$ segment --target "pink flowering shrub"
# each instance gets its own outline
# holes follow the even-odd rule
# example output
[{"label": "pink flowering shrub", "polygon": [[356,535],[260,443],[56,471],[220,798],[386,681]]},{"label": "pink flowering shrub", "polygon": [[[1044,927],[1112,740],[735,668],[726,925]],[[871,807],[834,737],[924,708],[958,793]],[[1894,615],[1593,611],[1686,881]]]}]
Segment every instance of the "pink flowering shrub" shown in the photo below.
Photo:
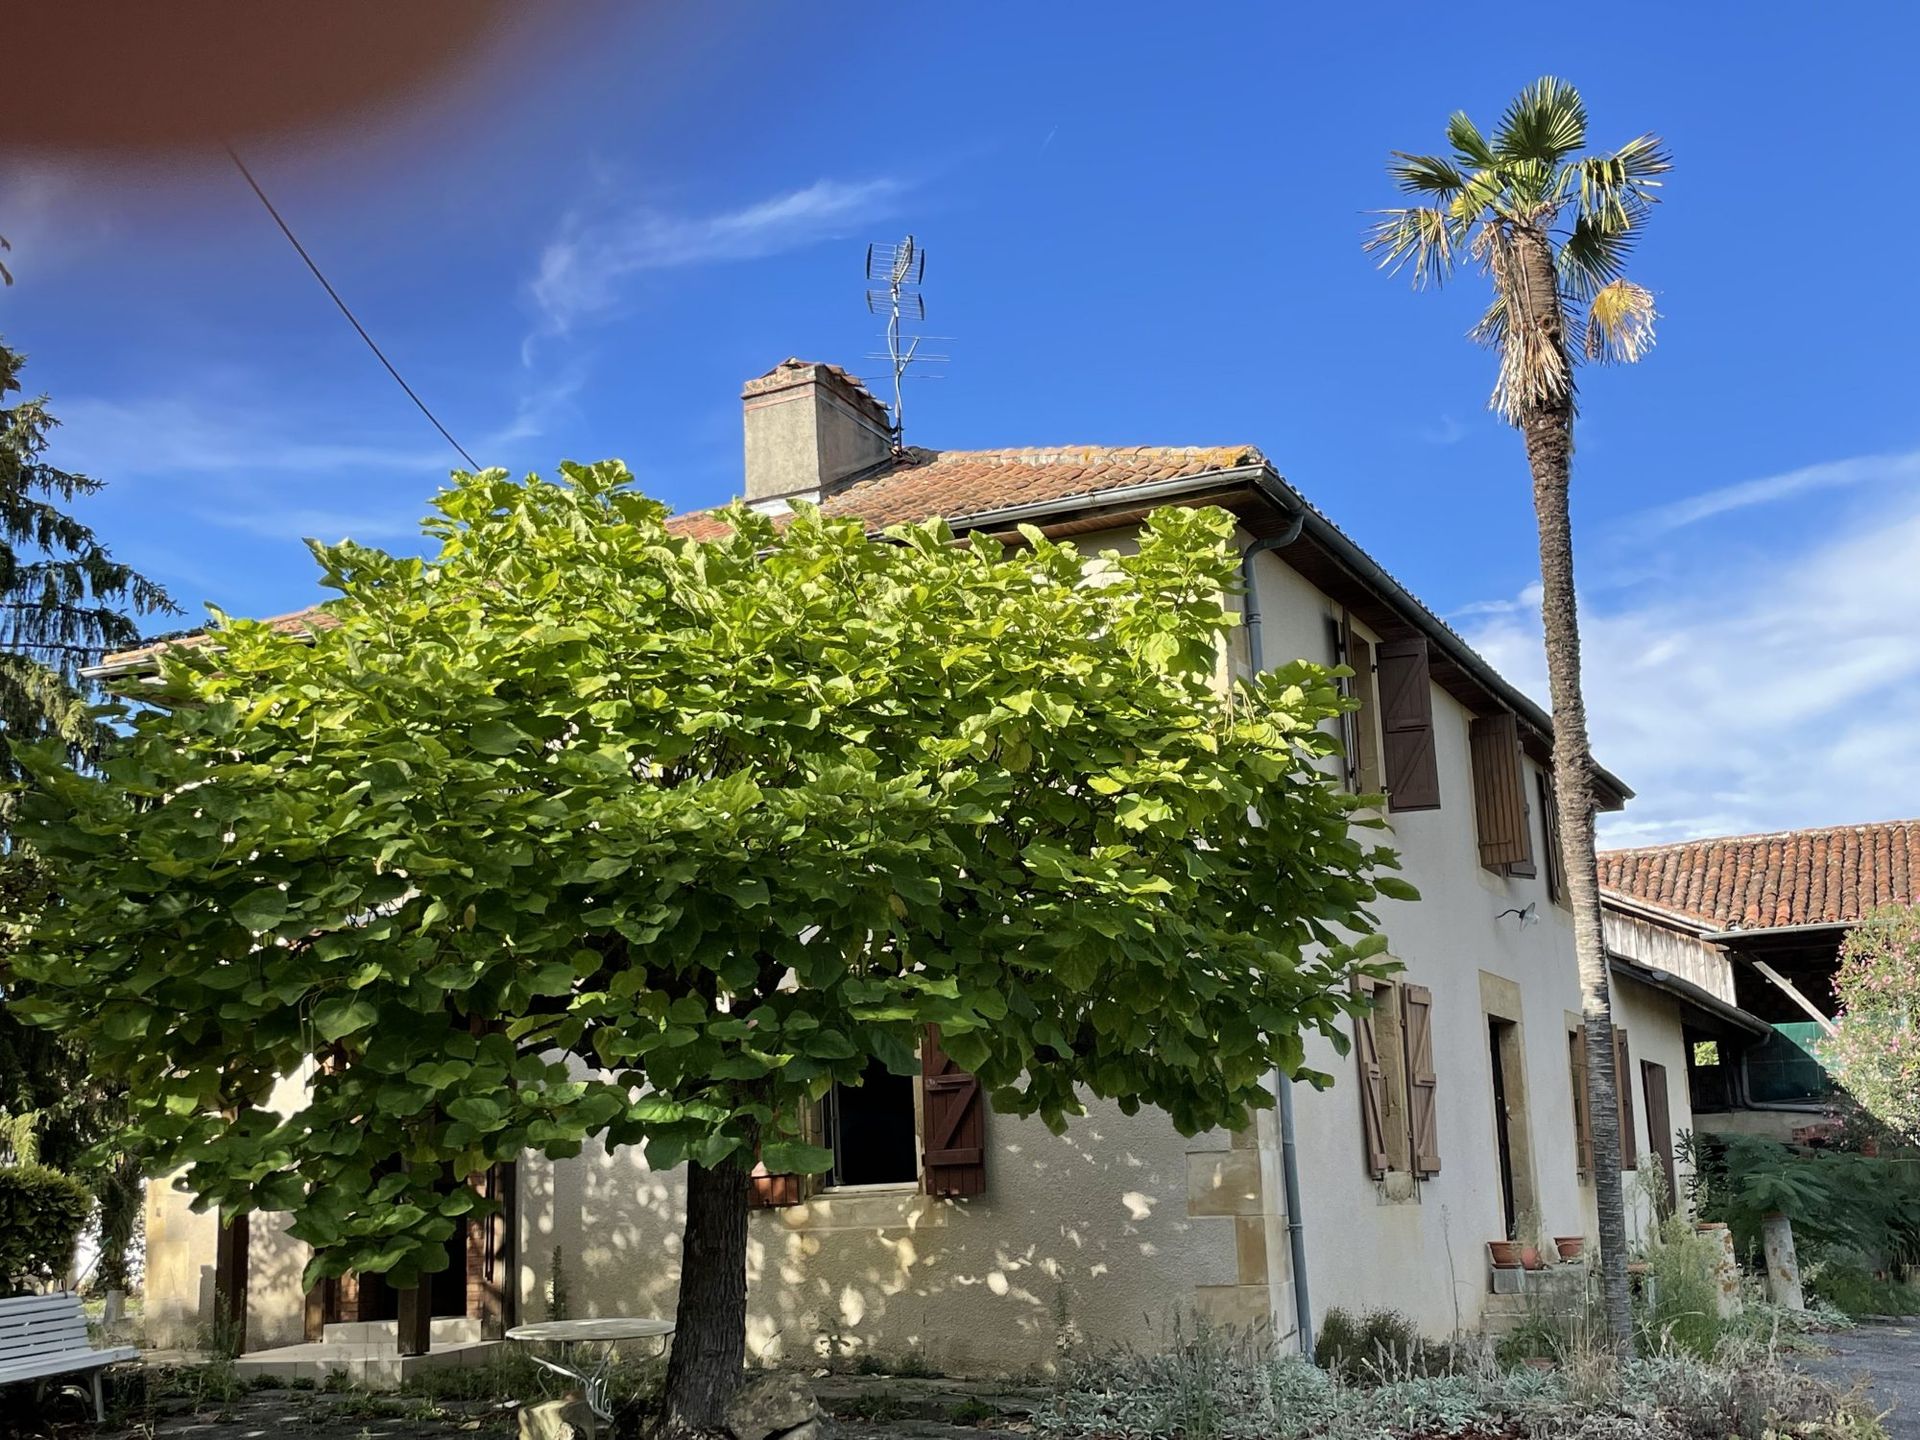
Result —
[{"label": "pink flowering shrub", "polygon": [[1834,988],[1839,1002],[1836,1032],[1821,1042],[1818,1056],[1862,1108],[1894,1134],[1909,1141],[1920,1141],[1920,906],[1888,907],[1872,913],[1849,934],[1843,946]]}]

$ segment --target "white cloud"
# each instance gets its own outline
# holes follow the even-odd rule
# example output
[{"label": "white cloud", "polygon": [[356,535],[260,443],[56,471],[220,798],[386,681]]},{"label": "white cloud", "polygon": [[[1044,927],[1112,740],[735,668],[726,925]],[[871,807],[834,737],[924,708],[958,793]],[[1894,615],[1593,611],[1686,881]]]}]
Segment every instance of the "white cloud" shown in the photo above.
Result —
[{"label": "white cloud", "polygon": [[1903,454],[1854,457],[1812,465],[1777,475],[1732,484],[1643,512],[1635,528],[1642,535],[1661,534],[1740,509],[1771,503],[1815,490],[1845,488],[1892,480],[1920,480],[1920,451]]},{"label": "white cloud", "polygon": [[[258,384],[229,374],[207,372],[176,392],[119,399],[84,395],[61,400],[58,463],[117,484],[188,483],[198,504],[197,520],[269,539],[354,538],[369,543],[415,536],[429,497],[463,461],[395,394],[396,416],[377,429],[356,424],[354,438],[342,439],[339,417],[264,393]],[[550,469],[557,459],[535,446],[570,405],[583,379],[576,368],[512,397],[512,411],[481,433],[454,431],[479,463]]]},{"label": "white cloud", "polygon": [[700,216],[680,215],[646,204],[595,216],[577,211],[567,216],[541,256],[530,290],[550,329],[561,332],[578,320],[612,307],[618,301],[622,280],[640,272],[709,263],[758,259],[848,232],[849,227],[885,215],[902,187],[897,181],[883,178],[854,182],[823,179],[802,189],[765,199],[736,210]]},{"label": "white cloud", "polygon": [[[1829,530],[1808,526],[1795,547],[1761,562],[1694,549],[1654,580],[1601,586],[1582,595],[1584,681],[1596,755],[1639,793],[1622,815],[1601,818],[1603,843],[1618,844],[1920,815],[1920,766],[1912,763],[1916,716],[1920,716],[1920,489],[1906,480],[1917,457],[1895,456],[1841,484],[1883,480]],[[1545,704],[1546,687],[1537,608],[1516,601],[1510,610],[1484,609],[1467,637],[1502,672]],[[1756,492],[1737,485],[1699,498]]]}]

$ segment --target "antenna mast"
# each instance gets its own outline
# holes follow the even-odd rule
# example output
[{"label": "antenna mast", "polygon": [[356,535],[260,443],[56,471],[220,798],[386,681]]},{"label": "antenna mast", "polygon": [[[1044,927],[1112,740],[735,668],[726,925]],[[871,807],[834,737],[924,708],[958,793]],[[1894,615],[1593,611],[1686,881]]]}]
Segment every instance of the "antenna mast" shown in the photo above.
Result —
[{"label": "antenna mast", "polygon": [[[926,256],[911,234],[896,245],[877,244],[868,246],[865,273],[870,287],[865,294],[869,312],[887,317],[886,352],[872,352],[866,358],[891,362],[892,401],[890,413],[894,450],[903,449],[903,383],[909,367],[917,362],[944,363],[948,356],[921,353],[919,348],[924,338],[944,338],[905,334],[902,325],[925,322],[926,308],[921,288]],[[923,375],[915,378],[937,378]]]}]

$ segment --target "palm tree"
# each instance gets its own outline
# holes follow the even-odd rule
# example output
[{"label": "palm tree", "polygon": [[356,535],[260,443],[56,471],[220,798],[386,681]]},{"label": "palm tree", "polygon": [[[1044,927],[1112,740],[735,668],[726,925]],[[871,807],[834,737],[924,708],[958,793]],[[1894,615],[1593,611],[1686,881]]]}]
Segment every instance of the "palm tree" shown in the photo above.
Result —
[{"label": "palm tree", "polygon": [[[1635,362],[1652,346],[1655,315],[1652,293],[1626,278],[1625,265],[1672,161],[1656,135],[1642,135],[1609,154],[1586,154],[1586,113],[1577,90],[1549,76],[1528,87],[1510,104],[1490,140],[1461,112],[1445,128],[1451,156],[1395,153],[1388,170],[1401,192],[1421,202],[1383,212],[1366,245],[1389,271],[1410,267],[1416,288],[1441,284],[1464,259],[1491,282],[1492,302],[1470,335],[1500,355],[1491,408],[1522,431],[1531,472],[1539,540],[1544,634],[1554,726],[1553,771],[1581,986],[1592,1137],[1596,1157],[1619,1154],[1621,1119],[1615,1101],[1615,1051],[1594,852],[1592,760],[1581,683],[1569,502],[1577,362]],[[1618,1165],[1594,1164],[1607,1326],[1617,1347],[1631,1347],[1624,1197]]]}]

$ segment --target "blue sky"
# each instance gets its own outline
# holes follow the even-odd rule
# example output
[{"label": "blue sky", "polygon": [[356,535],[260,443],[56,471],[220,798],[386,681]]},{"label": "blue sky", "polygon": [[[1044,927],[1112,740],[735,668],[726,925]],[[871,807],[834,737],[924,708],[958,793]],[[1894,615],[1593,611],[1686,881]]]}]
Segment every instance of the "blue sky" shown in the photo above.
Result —
[{"label": "blue sky", "polygon": [[[908,439],[948,447],[1065,443],[1251,443],[1523,685],[1540,692],[1531,508],[1519,442],[1484,410],[1493,365],[1463,339],[1480,297],[1474,281],[1416,296],[1360,253],[1364,211],[1393,201],[1381,166],[1390,148],[1433,149],[1453,108],[1491,122],[1512,91],[1546,71],[1583,87],[1597,145],[1659,130],[1678,162],[1634,272],[1659,295],[1660,345],[1639,368],[1587,375],[1575,483],[1595,744],[1643,797],[1606,831],[1617,842],[1920,814],[1912,719],[1920,710],[1920,417],[1912,346],[1920,305],[1900,250],[1920,219],[1908,166],[1920,103],[1908,72],[1920,21],[1902,7],[1615,6],[1606,15],[1527,6],[1522,23],[1441,26],[1426,9],[1218,6],[770,7],[579,7],[574,27],[486,59],[450,90],[346,135],[247,143],[248,159],[299,234],[409,379],[481,462],[525,469],[616,454],[676,507],[714,502],[738,485],[738,385],[789,354],[868,368],[876,327],[862,306],[862,248],[912,229],[928,250],[929,330],[953,337],[946,375],[909,392]],[[0,327],[66,423],[55,458],[110,482],[89,517],[186,606],[270,614],[317,598],[303,534],[402,546],[453,457],[345,325],[223,158],[188,155],[109,168],[54,155],[12,156],[0,176],[0,226],[18,283],[0,296]]]}]

